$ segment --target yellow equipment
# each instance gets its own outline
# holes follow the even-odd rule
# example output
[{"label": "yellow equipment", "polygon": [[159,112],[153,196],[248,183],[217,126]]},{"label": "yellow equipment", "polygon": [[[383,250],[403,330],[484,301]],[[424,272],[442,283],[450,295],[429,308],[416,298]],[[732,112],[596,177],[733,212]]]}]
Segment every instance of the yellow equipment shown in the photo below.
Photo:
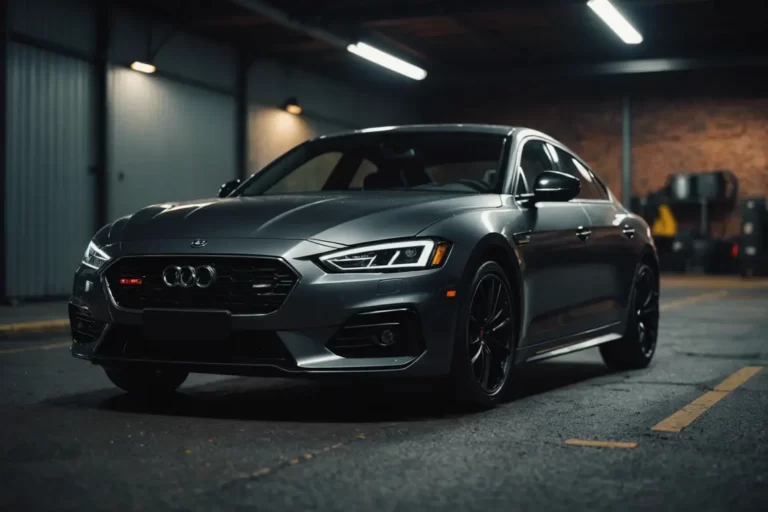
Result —
[{"label": "yellow equipment", "polygon": [[673,237],[677,234],[678,228],[677,223],[671,210],[667,204],[661,204],[658,209],[658,214],[652,226],[652,233],[654,236],[667,237]]}]

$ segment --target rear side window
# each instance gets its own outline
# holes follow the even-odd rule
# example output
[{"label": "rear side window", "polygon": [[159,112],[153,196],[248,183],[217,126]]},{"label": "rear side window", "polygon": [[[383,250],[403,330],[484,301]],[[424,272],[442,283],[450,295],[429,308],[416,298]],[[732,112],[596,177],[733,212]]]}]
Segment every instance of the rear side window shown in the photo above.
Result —
[{"label": "rear side window", "polygon": [[603,200],[608,198],[607,194],[601,185],[588,168],[585,167],[582,163],[569,153],[559,148],[553,148],[556,152],[561,168],[565,172],[577,178],[581,181],[582,190],[578,197],[580,199]]}]

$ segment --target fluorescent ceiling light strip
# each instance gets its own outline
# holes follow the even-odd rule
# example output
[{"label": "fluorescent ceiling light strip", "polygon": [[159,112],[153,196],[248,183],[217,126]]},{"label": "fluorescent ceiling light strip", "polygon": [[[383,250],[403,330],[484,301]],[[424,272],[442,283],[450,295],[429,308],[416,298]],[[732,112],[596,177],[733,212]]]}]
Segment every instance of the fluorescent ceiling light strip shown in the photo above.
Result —
[{"label": "fluorescent ceiling light strip", "polygon": [[131,68],[136,71],[149,74],[156,72],[156,67],[154,65],[137,61],[135,61],[131,64]]},{"label": "fluorescent ceiling light strip", "polygon": [[626,44],[638,44],[643,41],[643,37],[622,15],[611,3],[609,0],[589,0],[587,4]]},{"label": "fluorescent ceiling light strip", "polygon": [[348,45],[347,50],[356,55],[367,60],[415,80],[423,80],[428,75],[425,70],[362,42]]}]

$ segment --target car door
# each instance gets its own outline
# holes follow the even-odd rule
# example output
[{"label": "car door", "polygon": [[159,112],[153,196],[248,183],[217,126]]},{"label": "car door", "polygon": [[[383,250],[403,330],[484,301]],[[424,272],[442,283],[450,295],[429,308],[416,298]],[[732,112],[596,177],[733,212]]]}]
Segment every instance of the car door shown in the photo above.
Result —
[{"label": "car door", "polygon": [[626,305],[636,262],[632,255],[638,252],[633,249],[634,233],[632,227],[626,222],[627,212],[611,198],[609,191],[584,162],[572,153],[560,148],[556,148],[561,171],[576,176],[582,182],[582,190],[577,200],[584,208],[590,220],[591,234],[586,245],[587,255],[591,262],[589,273],[591,277],[591,285],[585,289],[590,305],[588,312],[592,323],[591,327],[596,328],[620,322]]},{"label": "car door", "polygon": [[521,347],[533,345],[577,334],[585,330],[585,324],[580,312],[584,302],[584,288],[590,284],[583,274],[590,267],[585,240],[578,234],[589,230],[589,219],[581,204],[577,201],[559,202],[543,202],[533,205],[530,196],[537,176],[544,171],[557,169],[549,146],[545,141],[535,138],[524,140],[522,148],[518,153],[517,178],[513,185],[516,199],[523,209],[526,231],[512,234],[522,256],[526,305],[524,323],[526,332],[520,342]]}]

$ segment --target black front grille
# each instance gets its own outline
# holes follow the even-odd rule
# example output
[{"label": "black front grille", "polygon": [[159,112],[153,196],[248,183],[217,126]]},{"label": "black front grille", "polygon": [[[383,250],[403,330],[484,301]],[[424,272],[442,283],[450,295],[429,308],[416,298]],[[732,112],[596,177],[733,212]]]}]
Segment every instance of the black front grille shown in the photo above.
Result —
[{"label": "black front grille", "polygon": [[226,341],[175,341],[151,340],[145,337],[142,326],[120,325],[112,325],[96,352],[95,357],[114,359],[125,359],[147,361],[176,362],[220,364],[280,364],[286,366],[294,364],[292,356],[274,331],[233,331]]},{"label": "black front grille", "polygon": [[69,303],[68,309],[73,340],[79,343],[91,343],[97,340],[102,333],[106,323],[95,320],[89,310]]},{"label": "black front grille", "polygon": [[[108,269],[106,277],[115,301],[120,307],[137,310],[148,308],[192,309],[207,309],[226,310],[234,314],[268,314],[278,310],[298,280],[296,273],[279,259],[244,257],[203,256],[146,257],[127,257],[119,260]],[[191,266],[195,268],[202,266],[212,266],[216,272],[216,280],[207,289],[194,286],[189,288],[169,287],[162,281],[163,270],[169,266]],[[142,279],[141,284],[121,284],[120,279]]]}]

